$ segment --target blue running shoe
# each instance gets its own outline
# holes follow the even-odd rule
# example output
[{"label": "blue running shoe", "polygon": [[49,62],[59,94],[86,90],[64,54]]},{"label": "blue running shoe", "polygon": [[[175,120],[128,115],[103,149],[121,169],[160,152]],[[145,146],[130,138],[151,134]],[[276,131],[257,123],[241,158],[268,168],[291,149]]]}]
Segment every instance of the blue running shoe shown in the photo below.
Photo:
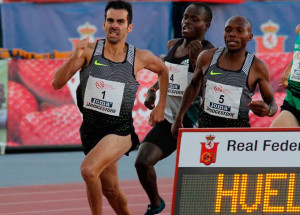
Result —
[{"label": "blue running shoe", "polygon": [[165,203],[163,199],[161,198],[160,197],[161,202],[160,206],[158,208],[154,209],[153,210],[151,204],[148,205],[148,208],[145,214],[143,215],[151,215],[158,214],[163,211],[165,207]]}]

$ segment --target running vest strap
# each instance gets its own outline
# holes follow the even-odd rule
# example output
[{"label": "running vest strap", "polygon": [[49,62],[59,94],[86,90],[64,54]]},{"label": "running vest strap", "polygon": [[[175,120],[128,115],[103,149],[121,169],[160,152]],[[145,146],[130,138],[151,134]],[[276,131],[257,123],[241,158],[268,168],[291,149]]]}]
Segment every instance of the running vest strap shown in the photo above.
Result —
[{"label": "running vest strap", "polygon": [[[136,80],[134,74],[134,68],[135,50],[134,46],[126,43],[128,47],[127,53],[124,62],[114,62],[107,59],[103,55],[105,44],[105,40],[98,40],[90,63],[87,67],[80,71],[80,83],[77,89],[77,104],[83,116],[83,120],[90,124],[101,125],[104,127],[112,127],[132,120],[132,110],[136,94],[139,84]],[[119,107],[119,113],[113,112],[118,110],[118,108],[114,108],[115,103],[118,103],[117,107]],[[87,85],[88,82],[93,84],[94,86]],[[95,89],[90,90],[91,86]]]},{"label": "running vest strap", "polygon": [[248,75],[255,56],[247,51],[244,63],[238,71],[231,71],[220,68],[217,64],[219,59],[225,48],[221,47],[216,50],[209,67],[205,73],[202,92],[203,92],[203,102],[201,106],[199,121],[199,127],[250,127],[248,115],[249,111],[248,102],[249,104],[254,93],[250,91],[248,87]]}]

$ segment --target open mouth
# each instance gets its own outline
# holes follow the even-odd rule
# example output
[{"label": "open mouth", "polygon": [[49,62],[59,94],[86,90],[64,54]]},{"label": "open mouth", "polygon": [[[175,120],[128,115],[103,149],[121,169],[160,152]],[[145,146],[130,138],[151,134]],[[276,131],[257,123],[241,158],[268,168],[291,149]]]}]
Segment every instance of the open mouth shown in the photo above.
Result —
[{"label": "open mouth", "polygon": [[192,30],[192,29],[186,26],[183,26],[182,28],[182,32],[191,32]]},{"label": "open mouth", "polygon": [[111,37],[115,37],[119,35],[118,31],[112,30],[111,31],[110,29],[109,34]]},{"label": "open mouth", "polygon": [[227,44],[230,45],[237,45],[239,43],[236,41],[227,41]]}]

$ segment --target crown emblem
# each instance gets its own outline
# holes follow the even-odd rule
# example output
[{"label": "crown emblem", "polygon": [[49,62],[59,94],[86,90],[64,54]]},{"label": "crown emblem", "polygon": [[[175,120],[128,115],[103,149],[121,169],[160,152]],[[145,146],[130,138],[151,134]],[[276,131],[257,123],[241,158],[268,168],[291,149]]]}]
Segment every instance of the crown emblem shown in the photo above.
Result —
[{"label": "crown emblem", "polygon": [[94,35],[97,30],[97,27],[94,25],[92,25],[88,22],[86,22],[86,23],[77,27],[77,31],[83,36]]},{"label": "crown emblem", "polygon": [[261,30],[265,33],[275,33],[279,30],[279,26],[278,24],[273,22],[270,20],[267,22],[262,24],[261,26]]},{"label": "crown emblem", "polygon": [[210,134],[211,135],[206,136],[207,141],[213,141],[215,138],[215,136]]}]

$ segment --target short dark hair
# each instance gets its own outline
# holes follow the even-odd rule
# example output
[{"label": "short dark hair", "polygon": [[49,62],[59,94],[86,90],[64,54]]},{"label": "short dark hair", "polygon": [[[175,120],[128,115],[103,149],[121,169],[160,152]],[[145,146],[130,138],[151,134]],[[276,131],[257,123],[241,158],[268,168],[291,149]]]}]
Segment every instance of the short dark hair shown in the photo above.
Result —
[{"label": "short dark hair", "polygon": [[226,21],[225,25],[226,27],[227,22],[232,19],[236,18],[240,18],[244,20],[246,25],[247,24],[248,24],[250,28],[250,32],[252,32],[252,23],[249,18],[248,18],[245,16],[240,15],[236,15],[231,17]]},{"label": "short dark hair", "polygon": [[127,2],[120,0],[112,0],[108,2],[105,8],[105,21],[106,19],[107,12],[110,8],[117,9],[123,9],[127,11],[128,13],[128,18],[127,16],[128,22],[128,24],[131,24],[132,22],[132,5],[128,2]]},{"label": "short dark hair", "polygon": [[203,8],[204,12],[204,18],[206,22],[211,22],[213,17],[212,11],[208,4],[200,2],[195,2],[197,3],[190,4],[199,8]]},{"label": "short dark hair", "polygon": [[245,17],[248,22],[250,26],[250,32],[252,32],[252,23],[248,17]]}]

